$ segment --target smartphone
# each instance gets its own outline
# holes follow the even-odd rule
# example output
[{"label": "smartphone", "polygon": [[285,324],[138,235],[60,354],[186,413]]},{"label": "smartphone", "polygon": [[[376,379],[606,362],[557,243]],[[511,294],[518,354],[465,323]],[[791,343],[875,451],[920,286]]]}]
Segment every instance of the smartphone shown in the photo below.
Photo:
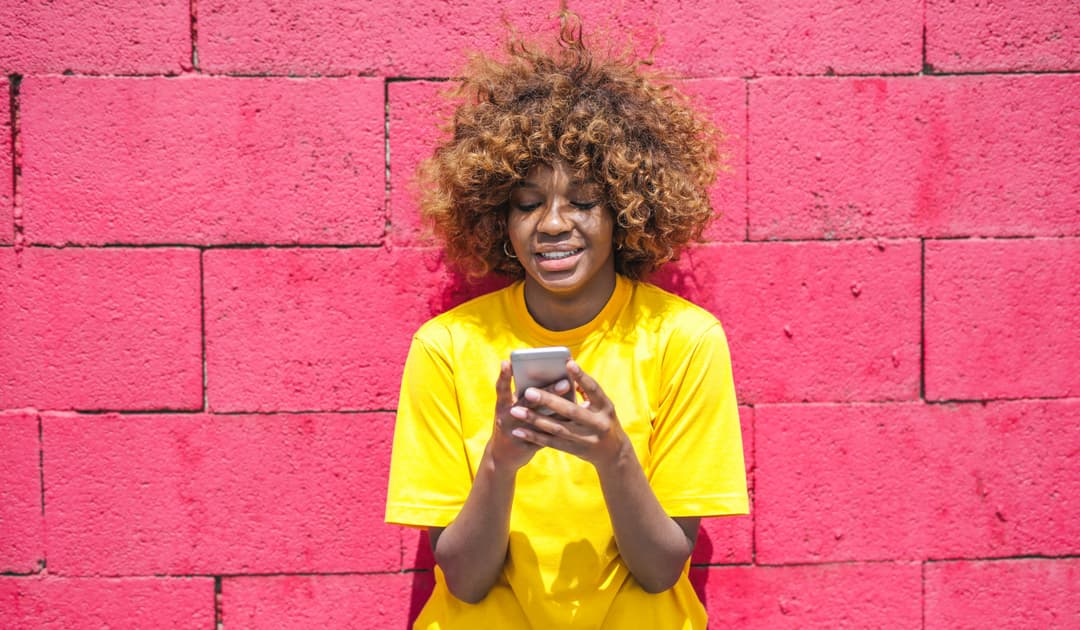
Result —
[{"label": "smartphone", "polygon": [[[570,387],[563,397],[571,402],[575,402],[575,387],[566,370],[566,363],[571,357],[569,348],[561,347],[547,347],[516,350],[511,352],[511,362],[516,394],[515,398],[519,400],[528,387],[543,388],[565,378],[570,382]],[[539,407],[536,412],[546,415],[553,415],[553,411],[546,407]]]}]

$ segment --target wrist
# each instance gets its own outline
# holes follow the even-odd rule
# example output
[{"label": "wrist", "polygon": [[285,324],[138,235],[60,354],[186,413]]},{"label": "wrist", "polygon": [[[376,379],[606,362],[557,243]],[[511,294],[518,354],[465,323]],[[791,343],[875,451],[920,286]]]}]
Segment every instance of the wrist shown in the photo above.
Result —
[{"label": "wrist", "polygon": [[491,440],[487,444],[478,467],[478,474],[485,474],[496,480],[506,480],[513,482],[516,477],[517,472],[523,464],[514,461],[513,457],[500,457],[496,455],[496,450],[493,445]]},{"label": "wrist", "polygon": [[627,466],[634,466],[641,467],[628,435],[620,430],[614,437],[614,442],[607,456],[593,463],[601,479],[613,475],[618,475],[622,471],[626,470]]}]

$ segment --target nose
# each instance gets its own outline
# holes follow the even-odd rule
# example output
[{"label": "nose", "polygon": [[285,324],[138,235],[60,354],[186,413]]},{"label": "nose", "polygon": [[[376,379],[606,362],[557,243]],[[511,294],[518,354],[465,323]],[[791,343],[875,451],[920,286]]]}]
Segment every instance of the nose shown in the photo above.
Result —
[{"label": "nose", "polygon": [[569,210],[569,203],[565,200],[556,198],[544,209],[544,213],[540,218],[537,227],[538,231],[551,235],[555,235],[565,233],[571,229],[571,225],[567,211]]}]

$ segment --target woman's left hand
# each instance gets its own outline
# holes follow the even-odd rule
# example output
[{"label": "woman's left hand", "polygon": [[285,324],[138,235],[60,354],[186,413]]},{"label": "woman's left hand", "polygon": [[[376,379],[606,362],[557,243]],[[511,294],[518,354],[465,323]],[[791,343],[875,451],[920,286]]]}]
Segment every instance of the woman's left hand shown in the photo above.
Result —
[{"label": "woman's left hand", "polygon": [[[580,404],[569,401],[555,393],[536,388],[528,388],[509,413],[529,426],[514,428],[514,435],[520,439],[573,454],[599,467],[615,463],[628,445],[629,441],[618,420],[614,406],[596,381],[571,360],[567,362],[568,375],[576,382],[584,401]],[[539,414],[536,409],[546,407],[553,411],[553,415]]]}]

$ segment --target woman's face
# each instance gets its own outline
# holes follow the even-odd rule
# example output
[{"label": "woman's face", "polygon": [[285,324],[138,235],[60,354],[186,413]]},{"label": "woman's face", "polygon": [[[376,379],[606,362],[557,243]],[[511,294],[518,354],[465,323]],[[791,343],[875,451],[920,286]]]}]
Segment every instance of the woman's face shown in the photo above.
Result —
[{"label": "woman's face", "polygon": [[612,285],[615,273],[613,243],[614,220],[602,194],[602,187],[596,183],[578,180],[563,162],[550,165],[538,165],[531,170],[525,180],[513,188],[510,195],[508,230],[510,243],[530,282],[547,292],[566,299]]}]

